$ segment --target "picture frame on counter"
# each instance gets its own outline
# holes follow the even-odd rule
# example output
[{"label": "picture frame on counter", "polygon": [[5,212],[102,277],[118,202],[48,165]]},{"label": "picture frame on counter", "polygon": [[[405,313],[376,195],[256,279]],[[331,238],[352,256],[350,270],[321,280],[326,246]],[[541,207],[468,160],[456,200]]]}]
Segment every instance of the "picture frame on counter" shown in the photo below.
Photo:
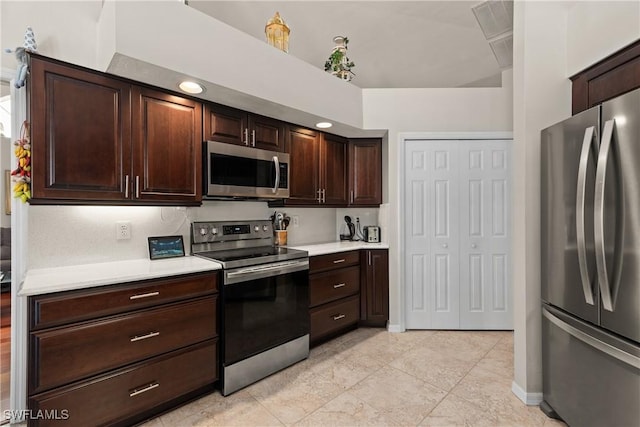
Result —
[{"label": "picture frame on counter", "polygon": [[148,237],[149,256],[150,260],[164,259],[168,258],[181,257],[185,256],[183,237],[180,234],[175,236],[162,236]]}]

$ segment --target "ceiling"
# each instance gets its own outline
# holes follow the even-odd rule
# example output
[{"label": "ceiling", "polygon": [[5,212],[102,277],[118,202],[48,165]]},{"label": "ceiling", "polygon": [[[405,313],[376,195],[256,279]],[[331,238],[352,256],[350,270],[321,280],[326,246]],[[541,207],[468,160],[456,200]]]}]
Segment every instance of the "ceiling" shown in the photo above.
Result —
[{"label": "ceiling", "polygon": [[289,48],[290,54],[322,69],[334,45],[333,36],[342,35],[349,37],[348,56],[355,64],[353,84],[362,88],[493,87],[501,85],[501,69],[472,11],[482,1],[330,1],[227,1],[187,0],[188,5],[260,40],[265,40],[264,29],[266,22],[278,11],[291,29]]}]

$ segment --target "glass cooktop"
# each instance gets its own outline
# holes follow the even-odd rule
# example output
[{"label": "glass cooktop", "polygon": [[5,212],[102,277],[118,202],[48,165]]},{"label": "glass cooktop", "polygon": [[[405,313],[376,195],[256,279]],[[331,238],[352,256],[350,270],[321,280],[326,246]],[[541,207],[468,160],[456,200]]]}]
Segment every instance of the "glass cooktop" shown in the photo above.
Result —
[{"label": "glass cooktop", "polygon": [[309,252],[284,247],[274,246],[263,246],[257,247],[223,250],[202,252],[195,254],[201,257],[211,259],[223,265],[223,268],[233,268],[287,260],[307,257]]}]

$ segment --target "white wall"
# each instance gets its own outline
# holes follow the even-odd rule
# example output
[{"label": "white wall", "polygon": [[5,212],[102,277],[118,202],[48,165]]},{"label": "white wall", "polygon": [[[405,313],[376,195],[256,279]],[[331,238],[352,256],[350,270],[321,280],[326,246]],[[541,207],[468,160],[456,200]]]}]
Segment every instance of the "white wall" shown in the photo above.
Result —
[{"label": "white wall", "polygon": [[[25,1],[3,0],[0,4],[0,39],[2,43],[1,48],[14,48],[23,45],[25,31],[28,25],[33,28],[39,53],[65,61],[88,67],[95,67],[96,57],[96,28],[98,15],[101,7],[101,0],[69,1]],[[15,69],[17,64],[14,55],[1,52],[2,66]]]},{"label": "white wall", "polygon": [[640,2],[631,0],[621,1],[604,1],[589,1],[573,2],[570,6],[567,23],[567,76],[571,76],[585,69],[616,51],[640,38]]},{"label": "white wall", "polygon": [[390,244],[390,324],[393,329],[401,329],[403,312],[402,301],[401,266],[399,237],[402,229],[398,218],[402,218],[399,194],[401,174],[398,164],[400,133],[407,132],[461,132],[512,131],[512,85],[511,71],[503,72],[503,88],[405,89],[363,89],[364,128],[388,128],[388,141],[385,154],[387,160],[384,176],[389,177],[384,184],[385,203],[380,210],[380,224],[383,228],[383,240]]},{"label": "white wall", "polygon": [[513,188],[514,212],[513,269],[515,317],[514,391],[524,401],[535,404],[542,398],[541,353],[540,262],[540,186],[540,130],[571,115],[571,84],[568,77],[611,54],[640,37],[640,7],[638,2],[614,2],[604,1],[582,2],[531,2],[516,1],[514,11],[514,66],[513,70],[514,90],[514,183]]}]

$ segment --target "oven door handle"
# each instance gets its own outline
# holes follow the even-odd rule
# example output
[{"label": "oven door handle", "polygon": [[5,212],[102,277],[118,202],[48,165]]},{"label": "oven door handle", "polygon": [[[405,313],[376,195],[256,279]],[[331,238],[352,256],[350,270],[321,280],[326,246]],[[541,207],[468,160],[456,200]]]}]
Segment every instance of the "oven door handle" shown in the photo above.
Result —
[{"label": "oven door handle", "polygon": [[247,267],[229,270],[224,271],[224,285],[230,285],[236,283],[263,278],[276,276],[309,269],[309,262],[308,258],[305,258],[296,260],[271,263],[264,265]]}]

